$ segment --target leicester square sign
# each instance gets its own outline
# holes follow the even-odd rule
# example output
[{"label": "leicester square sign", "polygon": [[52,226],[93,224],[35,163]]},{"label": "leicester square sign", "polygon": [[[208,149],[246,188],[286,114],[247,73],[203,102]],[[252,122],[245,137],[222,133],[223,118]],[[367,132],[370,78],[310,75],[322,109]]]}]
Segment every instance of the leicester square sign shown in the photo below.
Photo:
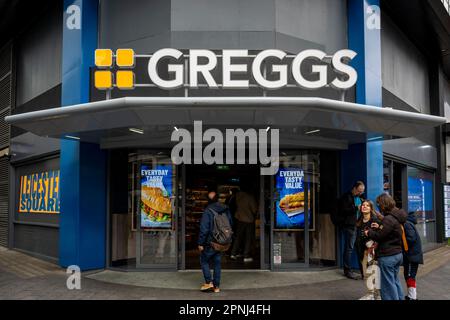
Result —
[{"label": "leicester square sign", "polygon": [[[296,87],[311,90],[318,89],[328,86],[338,90],[346,90],[354,86],[357,80],[357,71],[348,63],[356,56],[356,52],[348,49],[339,50],[330,56],[321,50],[313,49],[304,50],[295,55],[291,55],[281,50],[275,49],[268,49],[255,54],[249,54],[249,50],[221,50],[220,54],[204,49],[190,49],[186,55],[178,49],[167,48],[156,51],[153,55],[136,55],[132,49],[117,49],[114,55],[110,49],[97,49],[95,53],[95,62],[97,69],[94,76],[95,88],[108,90],[114,87],[121,89],[133,89],[135,85],[133,69],[136,57],[148,57],[148,75],[154,86],[167,90],[185,87],[192,89],[199,88],[199,74],[203,77],[206,87],[213,89],[249,89],[251,79],[261,88],[269,90],[281,89],[287,86],[291,75]],[[302,64],[309,59],[312,63],[309,77],[302,73]],[[172,60],[164,68],[164,73],[168,73],[170,80],[160,75],[162,67],[161,62],[168,59]],[[220,83],[213,76],[214,71],[221,71],[222,78]],[[110,69],[115,65],[118,69],[114,77]],[[222,61],[221,66],[217,62],[221,57]],[[330,67],[334,73],[328,73]],[[242,64],[243,59],[248,63]],[[334,74],[331,79],[330,74]],[[236,75],[240,75],[238,80]]]}]

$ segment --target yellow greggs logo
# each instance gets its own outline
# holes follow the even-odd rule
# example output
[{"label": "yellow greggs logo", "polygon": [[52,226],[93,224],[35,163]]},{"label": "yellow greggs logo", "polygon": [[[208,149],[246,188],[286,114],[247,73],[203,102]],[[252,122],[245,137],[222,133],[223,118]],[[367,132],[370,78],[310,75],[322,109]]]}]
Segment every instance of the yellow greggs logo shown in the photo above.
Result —
[{"label": "yellow greggs logo", "polygon": [[[135,66],[135,57],[134,50],[130,49],[117,49],[115,55],[113,53],[111,49],[95,49],[95,66],[99,69],[94,72],[94,85],[97,89],[104,90],[108,90],[114,88],[114,81],[116,88],[124,90],[133,89],[135,82],[135,75],[133,71],[129,70]],[[120,69],[114,74],[111,70],[115,64]]]}]

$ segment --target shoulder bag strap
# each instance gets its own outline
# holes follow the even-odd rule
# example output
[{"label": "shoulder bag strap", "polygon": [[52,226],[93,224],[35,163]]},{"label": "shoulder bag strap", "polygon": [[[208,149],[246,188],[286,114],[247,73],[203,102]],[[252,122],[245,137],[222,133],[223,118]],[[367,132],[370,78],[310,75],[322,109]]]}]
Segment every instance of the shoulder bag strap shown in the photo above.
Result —
[{"label": "shoulder bag strap", "polygon": [[402,237],[403,247],[405,252],[408,252],[409,248],[408,249],[408,244],[406,238],[405,229],[404,231],[404,227],[401,223],[400,225],[402,232]]}]

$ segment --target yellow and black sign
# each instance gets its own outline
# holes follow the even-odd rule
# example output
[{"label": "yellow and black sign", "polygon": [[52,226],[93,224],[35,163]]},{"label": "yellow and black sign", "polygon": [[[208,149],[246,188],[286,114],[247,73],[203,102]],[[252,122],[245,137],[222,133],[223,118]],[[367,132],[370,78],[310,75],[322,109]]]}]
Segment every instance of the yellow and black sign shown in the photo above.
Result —
[{"label": "yellow and black sign", "polygon": [[54,170],[52,171],[47,171],[21,176],[20,181],[20,189],[19,212],[24,213],[60,214],[60,199],[59,178],[60,170]]}]

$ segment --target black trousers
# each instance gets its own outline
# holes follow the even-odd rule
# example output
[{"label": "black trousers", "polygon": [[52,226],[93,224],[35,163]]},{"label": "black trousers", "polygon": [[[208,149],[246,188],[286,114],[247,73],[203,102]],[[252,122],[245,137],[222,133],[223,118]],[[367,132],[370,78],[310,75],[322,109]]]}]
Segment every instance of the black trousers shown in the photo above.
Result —
[{"label": "black trousers", "polygon": [[232,248],[231,255],[236,255],[242,251],[245,259],[251,256],[252,249],[255,239],[255,223],[247,223],[239,221],[236,221],[236,236]]},{"label": "black trousers", "polygon": [[355,249],[357,253],[358,261],[359,266],[362,277],[364,278],[363,267],[362,263],[364,258],[365,250],[367,249],[363,242],[359,240],[357,235],[356,239],[355,244],[354,250]]},{"label": "black trousers", "polygon": [[410,262],[404,255],[403,263],[404,271],[404,275],[405,281],[409,279],[407,278],[411,278],[415,280],[417,275],[419,264],[412,262]]}]

